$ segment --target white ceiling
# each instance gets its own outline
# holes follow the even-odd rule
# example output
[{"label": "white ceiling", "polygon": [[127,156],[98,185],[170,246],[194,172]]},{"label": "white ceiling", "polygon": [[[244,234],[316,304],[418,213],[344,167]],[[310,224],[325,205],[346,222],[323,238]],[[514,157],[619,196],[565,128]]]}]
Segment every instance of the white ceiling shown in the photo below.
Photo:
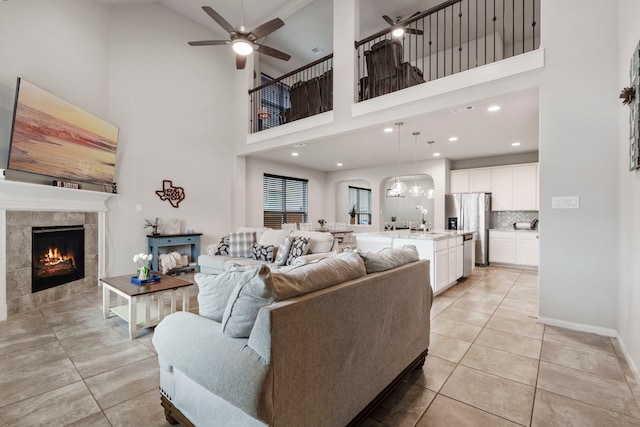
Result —
[{"label": "white ceiling", "polygon": [[[303,147],[274,149],[253,156],[326,171],[364,167],[398,161],[424,160],[432,157],[426,140],[434,140],[433,151],[441,153],[441,157],[456,160],[538,151],[538,90],[531,90],[484,100],[473,105],[473,110],[455,114],[450,109],[403,121],[399,155],[397,132],[386,134],[381,129],[394,123],[384,123],[379,127],[363,130],[327,140],[310,143]],[[291,54],[292,58],[288,63],[262,55],[260,59],[283,74],[332,52],[332,0],[244,0],[244,26],[253,28],[275,17],[283,19],[285,26],[263,39],[261,43]],[[214,39],[228,39],[227,33],[200,8],[205,5],[211,6],[232,25],[241,25],[240,0],[98,0],[107,3],[117,4],[126,3],[158,2],[210,29]],[[381,16],[385,14],[393,18],[400,16],[404,18],[418,11],[424,11],[442,2],[441,0],[360,0],[360,31],[361,39],[388,26]],[[495,103],[503,108],[497,113],[487,113],[486,108]],[[204,51],[229,48],[225,46],[196,47]],[[416,149],[413,131],[421,131]],[[318,46],[324,51],[316,55],[310,50]],[[448,142],[450,136],[458,136],[458,142]],[[299,152],[299,157],[290,156],[292,151]],[[521,142],[519,147],[510,146],[514,142]],[[342,167],[335,166],[339,162],[343,163]]]}]

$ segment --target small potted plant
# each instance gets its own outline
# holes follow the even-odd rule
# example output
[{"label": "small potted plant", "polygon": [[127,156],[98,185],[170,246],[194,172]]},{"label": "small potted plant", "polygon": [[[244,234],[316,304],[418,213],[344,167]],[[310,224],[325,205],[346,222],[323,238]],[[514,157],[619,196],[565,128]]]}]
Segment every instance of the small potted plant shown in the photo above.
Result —
[{"label": "small potted plant", "polygon": [[356,211],[356,205],[354,204],[349,212],[350,218],[350,224],[352,224],[352,225],[356,223],[356,220],[355,220],[357,212]]},{"label": "small potted plant", "polygon": [[151,220],[145,219],[145,223],[144,228],[152,228],[152,235],[159,235],[158,228],[159,224],[158,223],[158,217],[156,217],[154,222],[149,221]]},{"label": "small potted plant", "polygon": [[325,230],[325,225],[326,221],[323,219],[319,219],[318,222],[320,225],[320,230]]}]

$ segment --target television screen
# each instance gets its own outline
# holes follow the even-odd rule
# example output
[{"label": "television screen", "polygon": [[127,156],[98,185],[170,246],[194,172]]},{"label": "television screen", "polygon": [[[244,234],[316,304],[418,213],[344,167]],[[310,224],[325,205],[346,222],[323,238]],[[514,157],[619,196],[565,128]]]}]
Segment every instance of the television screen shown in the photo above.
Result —
[{"label": "television screen", "polygon": [[96,117],[19,77],[17,85],[14,116],[8,165],[8,169],[48,176],[64,180],[111,186],[113,182],[118,138],[118,128]]}]

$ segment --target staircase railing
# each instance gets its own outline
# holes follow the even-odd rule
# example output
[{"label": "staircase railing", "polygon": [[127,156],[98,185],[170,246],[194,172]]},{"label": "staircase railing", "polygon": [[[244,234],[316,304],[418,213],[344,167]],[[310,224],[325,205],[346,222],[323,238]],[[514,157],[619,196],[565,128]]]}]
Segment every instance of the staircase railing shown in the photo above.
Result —
[{"label": "staircase railing", "polygon": [[254,133],[317,114],[333,109],[333,53],[261,85],[249,91],[251,106],[251,132]]},{"label": "staircase railing", "polygon": [[[360,101],[454,74],[537,49],[540,42],[539,24],[540,18],[540,0],[450,0],[355,43],[357,53],[359,96]],[[401,27],[405,32],[401,37],[394,37],[392,32]]]}]

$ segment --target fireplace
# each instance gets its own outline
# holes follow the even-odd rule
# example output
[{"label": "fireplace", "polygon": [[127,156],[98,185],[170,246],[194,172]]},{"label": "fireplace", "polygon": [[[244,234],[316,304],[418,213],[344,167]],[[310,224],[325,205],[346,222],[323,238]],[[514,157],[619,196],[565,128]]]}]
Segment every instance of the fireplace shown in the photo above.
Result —
[{"label": "fireplace", "polygon": [[84,225],[71,226],[32,227],[32,293],[37,292],[84,278],[85,270],[85,255],[84,251],[85,243],[85,232]]}]

